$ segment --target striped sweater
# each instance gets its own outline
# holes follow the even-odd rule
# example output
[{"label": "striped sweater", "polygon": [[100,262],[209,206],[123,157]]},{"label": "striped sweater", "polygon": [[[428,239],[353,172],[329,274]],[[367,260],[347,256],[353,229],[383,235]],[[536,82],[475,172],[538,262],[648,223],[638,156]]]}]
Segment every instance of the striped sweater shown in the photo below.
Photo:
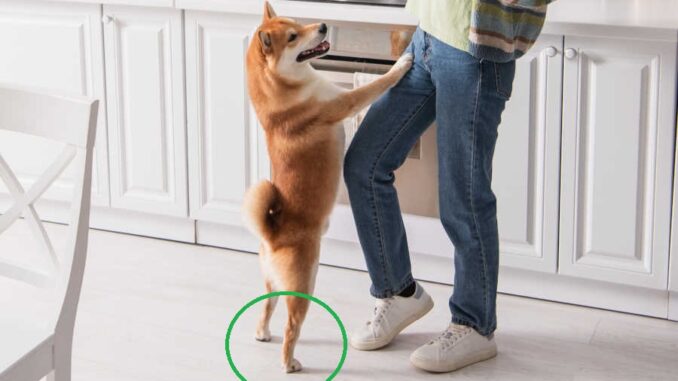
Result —
[{"label": "striped sweater", "polygon": [[421,28],[437,38],[457,48],[468,52],[478,58],[498,62],[507,62],[518,58],[531,48],[541,31],[546,15],[547,5],[555,0],[408,0],[407,9],[419,18]]}]

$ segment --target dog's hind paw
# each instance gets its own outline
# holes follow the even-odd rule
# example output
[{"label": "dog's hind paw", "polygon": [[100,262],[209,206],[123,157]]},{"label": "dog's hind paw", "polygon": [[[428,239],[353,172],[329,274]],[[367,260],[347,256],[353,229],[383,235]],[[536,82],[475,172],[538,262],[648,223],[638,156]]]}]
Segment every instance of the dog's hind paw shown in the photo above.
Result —
[{"label": "dog's hind paw", "polygon": [[284,364],[283,366],[287,374],[288,373],[292,373],[297,372],[302,370],[302,366],[300,362],[297,360],[293,358],[289,363],[290,364]]},{"label": "dog's hind paw", "polygon": [[270,331],[267,329],[258,329],[255,335],[255,339],[258,341],[263,342],[269,342],[273,339],[272,338]]}]

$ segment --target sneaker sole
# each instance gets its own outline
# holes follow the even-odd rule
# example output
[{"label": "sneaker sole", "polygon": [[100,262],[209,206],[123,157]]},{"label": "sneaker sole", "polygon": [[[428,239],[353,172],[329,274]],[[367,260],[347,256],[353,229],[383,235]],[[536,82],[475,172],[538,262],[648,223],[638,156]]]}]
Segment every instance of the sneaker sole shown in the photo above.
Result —
[{"label": "sneaker sole", "polygon": [[434,373],[446,373],[458,370],[467,366],[491,359],[497,356],[497,350],[495,346],[493,349],[479,353],[464,360],[458,363],[446,364],[430,364],[427,360],[418,358],[413,356],[410,357],[410,362],[416,367],[423,370]]},{"label": "sneaker sole", "polygon": [[430,295],[427,295],[428,299],[424,308],[414,315],[404,321],[393,330],[391,335],[379,340],[372,342],[358,342],[350,341],[351,347],[358,350],[365,351],[370,351],[382,348],[390,344],[395,337],[406,328],[424,316],[433,309],[434,303]]}]

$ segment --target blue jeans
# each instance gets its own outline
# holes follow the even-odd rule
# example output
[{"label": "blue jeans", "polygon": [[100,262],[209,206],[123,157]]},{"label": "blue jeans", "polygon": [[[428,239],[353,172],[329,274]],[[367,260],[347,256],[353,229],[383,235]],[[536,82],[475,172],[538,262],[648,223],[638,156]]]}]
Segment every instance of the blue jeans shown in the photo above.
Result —
[{"label": "blue jeans", "polygon": [[516,62],[496,63],[479,59],[440,41],[418,28],[408,49],[414,56],[413,67],[400,83],[375,102],[355,135],[345,158],[344,175],[360,240],[372,282],[371,293],[375,298],[385,298],[398,294],[413,282],[407,240],[394,182],[394,171],[402,165],[412,147],[427,128],[436,120],[439,169],[439,200],[441,221],[455,248],[455,269],[454,290],[449,302],[453,322],[473,327],[482,335],[490,335],[496,329],[496,298],[499,258],[495,195],[491,188],[492,160],[502,112],[511,93]]}]

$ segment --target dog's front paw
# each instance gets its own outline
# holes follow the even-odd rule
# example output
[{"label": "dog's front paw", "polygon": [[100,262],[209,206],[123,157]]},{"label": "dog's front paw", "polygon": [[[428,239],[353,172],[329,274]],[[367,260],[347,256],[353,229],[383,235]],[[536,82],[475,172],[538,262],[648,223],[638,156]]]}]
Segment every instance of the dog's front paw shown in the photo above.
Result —
[{"label": "dog's front paw", "polygon": [[410,70],[413,64],[413,61],[414,57],[412,53],[406,53],[399,58],[394,65],[393,68],[395,70],[403,73],[403,74]]},{"label": "dog's front paw", "polygon": [[258,328],[255,335],[255,339],[258,341],[263,342],[270,342],[272,338],[270,330],[266,328],[266,329],[262,328]]},{"label": "dog's front paw", "polygon": [[283,368],[284,368],[286,373],[292,373],[297,372],[302,370],[302,366],[300,362],[297,360],[293,358],[288,364],[283,364]]}]

